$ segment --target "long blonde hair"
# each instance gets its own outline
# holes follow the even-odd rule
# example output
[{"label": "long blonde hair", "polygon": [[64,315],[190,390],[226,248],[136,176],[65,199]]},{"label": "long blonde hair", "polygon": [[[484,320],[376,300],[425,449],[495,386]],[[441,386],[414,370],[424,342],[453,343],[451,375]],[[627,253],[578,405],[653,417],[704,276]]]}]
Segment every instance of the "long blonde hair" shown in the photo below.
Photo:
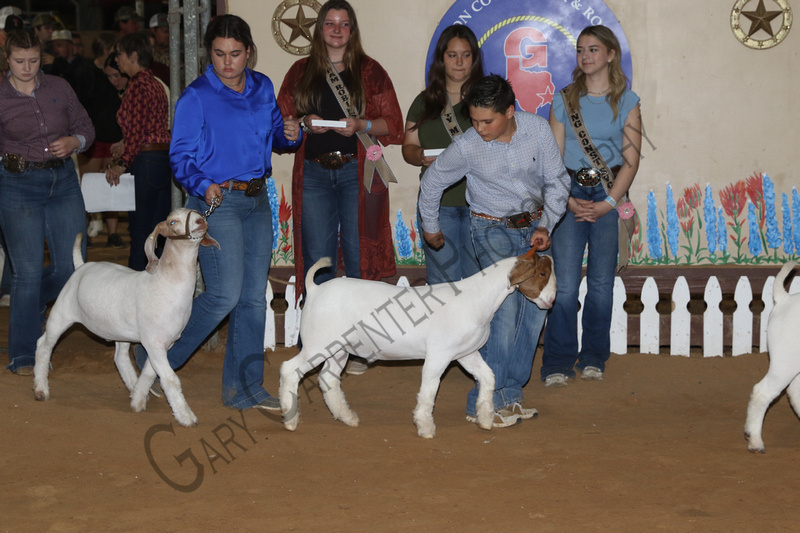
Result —
[{"label": "long blonde hair", "polygon": [[[621,48],[618,40],[612,30],[602,25],[588,26],[580,33],[579,38],[585,36],[591,36],[595,38],[609,50],[615,50],[614,57],[608,66],[609,78],[609,91],[605,97],[612,108],[615,120],[618,114],[618,104],[627,86],[627,80],[621,66]],[[572,72],[573,83],[567,87],[566,94],[569,105],[572,109],[580,109],[579,98],[587,94],[586,77],[579,65]]]},{"label": "long blonde hair", "polygon": [[365,94],[362,76],[362,65],[367,57],[361,45],[360,34],[355,12],[347,0],[330,0],[321,7],[315,27],[310,54],[305,69],[294,90],[295,107],[299,115],[304,115],[319,107],[321,100],[320,86],[326,77],[326,70],[329,65],[328,53],[326,45],[323,39],[323,25],[328,12],[332,10],[344,10],[348,13],[350,28],[350,38],[346,47],[343,59],[345,66],[350,72],[350,83],[346,84],[352,102],[359,112],[359,116],[363,116],[366,108]]}]

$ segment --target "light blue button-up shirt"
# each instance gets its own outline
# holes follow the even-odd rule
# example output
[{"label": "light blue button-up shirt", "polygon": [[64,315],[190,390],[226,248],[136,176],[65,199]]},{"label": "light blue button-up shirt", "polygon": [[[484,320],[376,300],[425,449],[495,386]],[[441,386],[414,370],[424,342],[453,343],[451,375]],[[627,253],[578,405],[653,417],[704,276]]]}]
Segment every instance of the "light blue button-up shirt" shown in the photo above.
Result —
[{"label": "light blue button-up shirt", "polygon": [[186,88],[176,105],[170,155],[170,163],[176,179],[191,195],[202,197],[213,182],[218,184],[230,179],[245,181],[271,173],[271,153],[273,149],[284,149],[298,146],[302,140],[302,133],[296,142],[290,142],[284,136],[281,112],[276,102],[273,84],[267,76],[247,69],[244,91],[239,93],[225,86],[213,72],[213,68],[210,64],[205,73]]},{"label": "light blue button-up shirt", "polygon": [[440,200],[443,190],[466,175],[467,183],[466,198],[472,212],[481,213],[496,217],[503,217],[527,211],[534,211],[543,205],[544,211],[538,226],[547,229],[549,233],[564,214],[570,189],[570,180],[561,158],[560,151],[547,121],[535,114],[519,111],[514,114],[517,128],[509,144],[495,140],[487,142],[472,128],[456,138],[423,175],[418,206],[425,232],[434,233],[440,231],[438,217]]}]

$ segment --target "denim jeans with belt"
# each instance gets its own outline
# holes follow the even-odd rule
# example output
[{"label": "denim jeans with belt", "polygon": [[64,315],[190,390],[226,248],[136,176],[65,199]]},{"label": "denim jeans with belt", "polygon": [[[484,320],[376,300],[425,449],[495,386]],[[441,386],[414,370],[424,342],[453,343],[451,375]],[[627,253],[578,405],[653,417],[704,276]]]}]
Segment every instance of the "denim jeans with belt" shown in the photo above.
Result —
[{"label": "denim jeans with belt", "polygon": [[[219,206],[208,218],[208,234],[220,243],[220,248],[200,246],[199,259],[206,290],[194,299],[190,318],[180,337],[168,352],[169,365],[174,369],[180,368],[229,314],[228,332],[222,379],[222,401],[225,406],[240,409],[252,407],[270,396],[263,387],[264,369],[264,351],[263,344],[266,314],[266,289],[272,249],[272,220],[267,188],[257,196],[249,198],[241,191],[222,189],[223,200]],[[185,207],[204,213],[209,207],[202,198],[190,196]],[[137,362],[141,368],[146,359],[142,351],[137,350]]]},{"label": "denim jeans with belt", "polygon": [[[0,165],[0,224],[13,272],[9,326],[9,369],[15,372],[20,368],[32,366],[35,361],[36,342],[41,335],[47,304],[55,299],[74,270],[72,252],[76,235],[81,232],[86,235],[85,207],[73,161],[69,158],[61,168],[28,170],[21,174],[10,173]],[[47,244],[49,263],[46,268],[43,261],[45,240]],[[85,259],[86,242],[84,238],[82,248]]]},{"label": "denim jeans with belt", "polygon": [[461,280],[479,272],[479,267],[470,232],[470,210],[468,206],[441,206],[439,213],[439,224],[445,240],[445,246],[438,250],[432,250],[422,238],[422,243],[425,259],[427,282],[430,285]]},{"label": "denim jeans with belt", "polygon": [[[551,240],[557,283],[557,296],[546,326],[541,380],[554,373],[561,373],[569,377],[575,377],[574,365],[579,371],[590,365],[604,371],[606,362],[610,356],[610,327],[613,302],[613,290],[618,248],[618,212],[614,209],[595,222],[576,222],[574,213],[568,210],[559,224],[555,227]],[[571,197],[598,202],[603,201],[607,195],[601,183],[593,187],[584,187],[573,181]],[[583,305],[581,347],[578,352],[578,301],[584,255],[588,243],[587,274],[587,291]]]},{"label": "denim jeans with belt", "polygon": [[303,172],[302,221],[302,247],[305,275],[315,262],[324,257],[330,257],[333,263],[333,268],[322,270],[314,279],[317,284],[335,278],[339,243],[341,241],[346,276],[352,278],[360,278],[360,254],[358,220],[358,206],[359,184],[357,160],[345,163],[342,168],[334,170],[325,169],[317,162],[305,160]]},{"label": "denim jeans with belt", "polygon": [[[491,322],[489,339],[480,352],[483,358],[495,375],[494,408],[499,409],[523,400],[522,388],[530,379],[535,351],[547,311],[541,309],[518,291],[513,291],[501,305]],[[539,222],[534,220],[529,228],[510,229],[505,227],[505,223],[472,216],[471,221],[472,238],[481,268],[484,269],[502,259],[521,255],[529,251],[531,238]],[[477,384],[468,394],[466,414],[475,417],[478,389]],[[550,254],[546,251],[538,253]]]}]

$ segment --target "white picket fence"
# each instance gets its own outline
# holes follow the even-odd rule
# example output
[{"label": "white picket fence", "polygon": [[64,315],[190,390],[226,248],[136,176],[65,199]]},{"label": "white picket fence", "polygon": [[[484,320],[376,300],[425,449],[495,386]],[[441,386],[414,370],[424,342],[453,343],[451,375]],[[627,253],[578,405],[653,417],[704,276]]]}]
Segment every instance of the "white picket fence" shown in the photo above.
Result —
[{"label": "white picket fence", "polygon": [[[684,276],[679,276],[672,287],[672,312],[670,318],[670,336],[668,346],[671,355],[688,357],[690,353],[691,316],[687,306],[690,300],[689,286]],[[723,312],[719,309],[723,296],[718,279],[712,275],[705,285],[704,300],[707,306],[702,319],[702,349],[704,357],[723,357]],[[754,292],[747,277],[741,276],[736,286],[734,297],[737,307],[733,314],[731,354],[736,356],[753,352],[753,314],[750,310]],[[663,343],[660,337],[660,316],[656,308],[659,298],[659,289],[654,278],[648,276],[639,295],[644,308],[639,316],[640,328],[639,353],[658,354]],[[611,326],[611,352],[617,354],[628,354],[628,315],[623,307],[628,297],[622,277],[615,280],[614,299]],[[284,346],[294,346],[298,341],[301,310],[299,304],[295,305],[294,275],[286,286],[285,299],[290,304],[284,315]],[[775,277],[770,275],[766,280],[761,291],[765,306],[760,315],[760,324],[758,352],[768,351],[766,335],[768,318],[773,306],[771,296]],[[276,342],[276,329],[275,314],[271,306],[274,296],[271,284],[267,288],[267,318],[264,341],[265,349],[275,350]],[[793,280],[789,293],[800,293],[800,275]],[[586,278],[580,285],[580,301],[582,305],[586,292]],[[410,286],[407,278],[403,276],[398,280],[397,286]]]}]

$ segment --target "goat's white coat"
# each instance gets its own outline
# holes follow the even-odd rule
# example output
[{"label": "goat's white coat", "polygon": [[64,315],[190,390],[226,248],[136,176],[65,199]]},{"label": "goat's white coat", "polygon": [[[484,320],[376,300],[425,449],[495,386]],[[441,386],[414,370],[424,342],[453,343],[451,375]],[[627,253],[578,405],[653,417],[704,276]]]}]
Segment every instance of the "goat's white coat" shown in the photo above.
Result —
[{"label": "goat's white coat", "polygon": [[[380,282],[339,277],[318,286],[312,281],[316,271],[331,264],[327,257],[319,261],[309,270],[306,278],[307,296],[300,327],[303,347],[299,354],[281,365],[279,393],[286,429],[295,430],[299,420],[297,389],[302,376],[323,363],[318,379],[326,404],[335,418],[351,426],[358,425],[358,417],[349,407],[340,386],[340,376],[350,353],[371,360],[425,359],[414,419],[420,437],[431,438],[436,434],[432,413],[441,376],[454,359],[478,381],[477,419],[480,428],[491,429],[493,420],[494,375],[478,351],[488,340],[491,320],[501,304],[521,283],[526,287],[523,293],[541,308],[550,308],[555,297],[555,277],[550,256],[535,256],[504,259],[468,278],[458,282],[416,287],[399,287]],[[526,280],[538,274],[545,276],[534,290],[528,289]]]},{"label": "goat's white coat", "polygon": [[788,294],[784,287],[784,282],[791,271],[798,265],[794,262],[787,262],[776,276],[773,287],[773,295],[774,307],[769,316],[767,335],[770,362],[768,371],[764,378],[754,386],[748,406],[745,427],[745,435],[748,441],[748,449],[752,452],[764,453],[765,449],[762,437],[763,422],[767,409],[772,402],[785,388],[793,409],[800,417],[800,330],[797,325],[800,318],[800,294]]},{"label": "goat's white coat", "polygon": [[[77,236],[73,256],[75,270],[58,297],[48,317],[45,332],[37,341],[36,360],[34,370],[34,392],[37,400],[49,400],[48,375],[52,349],[62,334],[74,323],[80,323],[100,337],[116,343],[114,360],[124,383],[131,393],[131,409],[136,412],[145,411],[148,392],[157,374],[177,422],[184,426],[194,426],[198,420],[183,397],[179,379],[168,363],[167,351],[178,338],[189,319],[196,282],[196,263],[199,244],[219,246],[207,233],[208,225],[197,211],[181,208],[173,211],[165,222],[160,223],[148,240],[146,248],[150,262],[145,272],[138,272],[120,265],[106,262],[83,263],[80,251],[81,234]],[[148,361],[138,378],[129,355],[130,343],[140,342],[148,352]],[[189,229],[192,238],[180,240],[167,239],[160,261],[152,252],[157,234],[179,236]]]}]

